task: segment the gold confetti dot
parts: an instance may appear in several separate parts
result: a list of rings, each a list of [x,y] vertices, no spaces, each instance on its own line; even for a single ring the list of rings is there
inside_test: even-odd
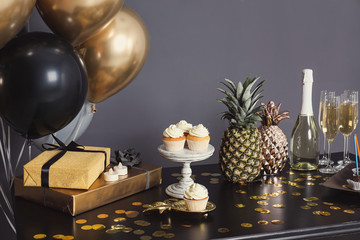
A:
[[[318,203],[312,202],[308,202],[307,205],[312,207],[317,206],[318,206]]]
[[[212,173],[211,176],[214,177],[220,177],[222,175],[219,173]]]
[[[313,211],[313,214],[316,215],[321,215],[320,212],[322,211]]]
[[[80,229],[85,230],[92,230],[92,226],[90,225],[84,225],[80,227],[82,228]]]
[[[245,228],[250,228],[254,226],[250,223],[241,223],[241,226]]]
[[[290,170],[289,174],[292,175],[295,173],[291,171]]]
[[[170,228],[172,227],[171,224],[161,224],[160,228],[164,230],[172,229]]]
[[[257,201],[257,204],[265,206],[269,205],[268,204],[268,202],[262,201]]]
[[[134,229],[133,234],[138,235],[142,235],[146,232],[145,231],[141,229],[136,229],[138,230],[135,230]]]
[[[55,234],[57,235],[53,235],[52,238],[57,239],[63,239],[64,235],[60,234]]]
[[[47,237],[47,235],[45,234],[37,234],[32,237],[35,239],[43,239]]]
[[[112,228],[111,229],[107,229],[105,232],[105,233],[110,234],[114,234],[119,232],[122,230]]]
[[[123,214],[127,211],[123,210],[116,210],[115,213],[118,214]]]
[[[275,192],[274,192],[269,195],[272,197],[278,197],[279,195],[279,193]]]
[[[73,240],[74,238],[74,236],[70,235],[66,235],[68,236],[65,236],[61,239],[66,240]]]
[[[324,211],[320,211],[320,215],[325,216],[329,216],[332,214],[330,212]]]
[[[126,227],[122,229],[122,232],[127,233],[129,233],[134,230],[130,227]]]
[[[147,221],[143,220],[135,220],[134,223],[139,226],[147,226],[151,225],[151,223]]]
[[[210,184],[219,184],[219,181],[209,181]]]
[[[125,228],[125,226],[121,224],[115,224],[117,225],[113,225],[112,224],[111,229],[121,230]]]
[[[141,206],[142,204],[142,202],[133,202],[132,205],[135,206]]]
[[[254,210],[260,213],[264,213],[269,214],[270,212],[270,210],[262,208],[255,208]]]
[[[279,183],[273,185],[276,187],[282,187],[282,184],[277,184]]]
[[[301,182],[305,180],[305,178],[297,178],[293,180],[296,182]]]
[[[235,204],[235,207],[240,208],[244,208],[246,206],[243,204]]]
[[[212,173],[204,172],[200,174],[202,175],[200,176],[210,176],[211,174]]]
[[[259,220],[257,223],[261,225],[267,225],[269,222],[265,220]]]
[[[142,237],[141,235],[139,239],[142,240],[150,240],[153,238],[151,236],[147,235],[142,235]]]
[[[317,184],[321,186],[323,185],[323,182],[319,183]]]
[[[283,204],[273,204],[273,207],[276,208],[283,208],[286,206]]]
[[[107,214],[99,214],[98,213],[97,218],[102,219],[107,218],[110,216]]]
[[[307,210],[311,209],[311,207],[307,205],[303,205],[305,206],[301,206],[299,207],[305,210]]]
[[[159,230],[154,232],[153,232],[152,236],[155,237],[162,237],[167,233],[165,231]]]
[[[308,182],[307,181],[306,185],[312,186],[316,184],[312,182]]]
[[[317,178],[321,178],[323,176],[319,175],[315,175],[312,177]]]
[[[246,191],[242,190],[236,190],[236,193],[245,194],[246,194]]]
[[[142,207],[144,208],[148,208],[153,206],[150,204],[143,204]]]
[[[88,221],[85,219],[79,219],[75,221],[77,222],[75,223],[80,224],[84,224]]]
[[[288,180],[288,185],[293,186],[297,186],[297,183],[289,181]]]
[[[172,173],[171,176],[176,177],[181,177],[182,176],[181,173]]]
[[[308,202],[320,200],[316,197],[309,197],[307,198],[303,198],[303,200]]]
[[[335,210],[340,210],[341,208],[337,206],[330,206],[330,209]]]
[[[105,226],[102,224],[94,224],[93,226],[92,224],[92,229],[95,230],[100,230],[105,229]]]
[[[299,192],[293,192],[292,195],[295,196],[300,196],[302,194]]]
[[[169,239],[176,237],[175,236],[175,234],[173,233],[166,233],[164,236],[164,238]]]
[[[134,218],[138,216],[139,214],[139,212],[135,211],[126,211],[125,213],[128,218]]]
[[[219,181],[219,178],[210,178],[210,181]]]
[[[190,224],[181,224],[182,227],[190,228],[192,225]]]
[[[329,202],[323,202],[324,205],[329,205],[330,206],[335,205],[333,203]]]
[[[115,222],[121,222],[126,221],[126,218],[124,217],[117,217],[119,218],[115,218],[114,221]]]
[[[272,220],[271,223],[276,225],[280,225],[285,223],[284,222],[280,220]]]
[[[283,190],[276,191],[280,194],[286,194],[287,192]]]
[[[343,210],[344,213],[353,214],[356,212],[353,210],[345,209],[347,210]]]
[[[218,232],[221,233],[226,233],[230,231],[228,228],[218,228]]]
[[[348,188],[350,187],[347,185],[342,185],[342,187],[347,189]]]
[[[278,178],[278,179],[283,180],[287,179],[285,178],[287,177],[281,176],[279,177]]]
[[[296,185],[296,188],[303,189],[307,188],[306,187],[302,185]]]

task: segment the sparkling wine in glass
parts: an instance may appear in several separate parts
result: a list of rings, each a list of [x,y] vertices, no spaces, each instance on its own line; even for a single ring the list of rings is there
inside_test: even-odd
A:
[[[324,104],[325,104],[324,115],[325,135],[328,143],[328,157],[329,161],[326,167],[318,169],[322,173],[333,174],[337,172],[331,165],[331,144],[335,138],[338,132],[339,128],[339,113],[340,97],[336,96],[335,97],[335,92],[329,92],[326,100]]]
[[[322,90],[320,94],[319,112],[318,119],[319,126],[324,136],[323,146],[323,152],[322,157],[319,161],[319,165],[327,165],[329,160],[327,154],[328,156],[326,149],[327,145],[326,142],[325,131],[324,126],[325,128],[324,121],[324,107],[325,107],[324,103],[325,103],[328,92],[327,90]]]

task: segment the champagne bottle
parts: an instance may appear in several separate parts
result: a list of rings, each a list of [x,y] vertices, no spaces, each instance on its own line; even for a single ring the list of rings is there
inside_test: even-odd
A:
[[[298,117],[295,125],[293,129],[291,138],[290,143],[290,165],[292,169],[297,170],[301,170],[305,171],[310,170],[316,170],[318,165],[319,159],[320,143],[319,134],[319,130],[314,119],[312,104],[312,95],[313,75],[313,71],[310,69],[303,69],[302,92],[302,100],[301,111]]]

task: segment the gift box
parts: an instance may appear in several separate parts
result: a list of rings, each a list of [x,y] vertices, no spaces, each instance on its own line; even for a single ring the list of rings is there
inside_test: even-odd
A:
[[[85,146],[81,148],[74,148],[74,150],[48,150],[43,152],[28,163],[23,166],[24,173],[23,182],[24,186],[34,186],[39,187],[43,186],[48,187],[78,189],[88,189],[104,170],[106,166],[110,164],[110,148]]]
[[[88,190],[55,188],[37,187],[28,187],[24,186],[22,177],[16,177],[14,182],[15,186],[15,196],[24,198],[31,201],[41,204],[47,207],[53,208],[74,216],[84,212],[109,203],[118,200],[161,184],[161,172],[162,168],[148,163],[142,163],[129,169],[128,175],[123,176],[118,181],[112,182],[105,182],[103,174],[100,176]]]

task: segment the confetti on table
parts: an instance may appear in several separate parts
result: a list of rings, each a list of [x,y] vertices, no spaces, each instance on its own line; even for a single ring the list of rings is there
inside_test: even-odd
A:
[[[37,234],[32,237],[35,239],[43,239],[47,237],[47,235],[45,234]]]
[[[218,232],[221,233],[226,233],[230,231],[228,228],[218,228]]]
[[[99,214],[98,213],[97,218],[102,219],[107,218],[110,216],[107,214]]]

